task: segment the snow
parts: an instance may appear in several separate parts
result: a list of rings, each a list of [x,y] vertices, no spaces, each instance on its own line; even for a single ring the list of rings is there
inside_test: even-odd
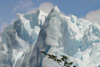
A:
[[[72,15],[71,16],[71,20],[73,23],[77,23],[76,22],[78,19],[76,16]]]
[[[55,5],[54,10],[60,12],[59,8],[56,6]]]
[[[37,12],[32,13],[20,14],[18,12],[17,16],[18,18],[15,22],[4,29],[0,36],[1,36],[0,41],[0,66],[5,67],[48,67],[60,67],[60,65],[54,61],[47,58],[48,57],[39,52],[41,51],[45,51],[47,53],[56,55],[59,59],[61,56],[59,55],[65,55],[69,57],[69,61],[73,61],[75,63],[72,65],[76,65],[78,67],[99,67],[100,65],[100,27],[97,23],[93,23],[87,20],[85,20],[81,18],[77,18],[77,17],[73,15],[69,16],[71,17],[63,15],[62,14],[57,6],[55,6],[48,15],[44,12],[40,10],[35,11]]]

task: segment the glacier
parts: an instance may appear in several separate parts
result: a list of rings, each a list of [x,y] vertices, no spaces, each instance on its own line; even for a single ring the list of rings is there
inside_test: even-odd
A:
[[[48,14],[40,10],[35,11],[37,12],[22,14],[17,13],[17,20],[12,23],[3,30],[0,35],[1,39],[0,44],[0,67],[61,67],[59,64],[54,61],[50,59],[48,59],[48,57],[42,54],[40,51],[44,51],[47,53],[57,55],[55,56],[60,57],[60,55],[65,55],[69,57],[69,61],[73,61],[74,62],[73,65],[75,65],[78,67],[100,67],[100,27],[95,21],[95,23],[81,18],[77,18],[77,17],[73,15],[69,16],[63,15],[57,6],[56,6],[51,10],[52,11]]]

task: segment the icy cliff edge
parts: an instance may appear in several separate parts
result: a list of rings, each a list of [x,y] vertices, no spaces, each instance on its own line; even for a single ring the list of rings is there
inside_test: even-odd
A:
[[[17,14],[18,18],[16,21],[4,29],[2,33],[1,34],[0,49],[0,66],[3,67],[60,67],[60,65],[52,60],[48,59],[47,56],[46,56],[39,52],[41,51],[45,51],[47,53],[57,55],[59,58],[60,56],[61,55],[65,55],[69,57],[70,58],[69,61],[73,61],[75,63],[72,65],[76,65],[78,67],[99,67],[100,65],[100,27],[97,23],[93,23],[89,21],[84,19],[78,18],[76,16],[72,15],[70,17],[68,16],[62,15],[62,14],[58,7],[57,6],[53,8],[49,14],[47,14],[40,10],[35,11],[37,12],[31,13],[21,14]]]

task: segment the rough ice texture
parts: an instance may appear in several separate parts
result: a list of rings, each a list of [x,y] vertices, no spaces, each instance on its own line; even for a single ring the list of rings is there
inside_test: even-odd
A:
[[[60,67],[60,65],[52,60],[48,59],[47,56],[46,56],[39,52],[41,51],[45,51],[47,53],[57,55],[59,58],[60,56],[61,55],[65,55],[69,57],[69,60],[74,62],[73,66],[74,65],[76,65],[78,67],[99,67],[100,65],[100,27],[97,23],[93,23],[87,20],[82,19],[77,17],[73,15],[69,17],[69,16],[62,15],[62,14],[56,5],[56,7],[55,7],[54,7],[48,15],[42,11],[40,10],[35,11],[37,12],[31,13],[21,14],[17,14],[18,18],[16,21],[4,29],[2,33],[1,32],[0,49],[0,67]]]

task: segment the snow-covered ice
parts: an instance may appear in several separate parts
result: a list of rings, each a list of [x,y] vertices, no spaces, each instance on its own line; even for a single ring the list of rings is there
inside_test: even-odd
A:
[[[52,60],[47,58],[48,57],[44,55],[39,51],[44,51],[47,53],[57,55],[59,58],[60,56],[61,55],[65,55],[69,57],[69,60],[74,62],[73,66],[74,65],[76,65],[78,67],[99,67],[100,65],[100,27],[97,23],[93,23],[87,20],[81,18],[77,18],[77,17],[73,15],[69,16],[71,17],[63,15],[62,14],[58,7],[57,6],[53,8],[49,14],[47,14],[44,12],[40,10],[37,10],[37,11],[33,13],[19,14],[19,13],[17,14],[18,18],[16,21],[4,29],[0,36],[0,67],[60,67],[60,65]]]

